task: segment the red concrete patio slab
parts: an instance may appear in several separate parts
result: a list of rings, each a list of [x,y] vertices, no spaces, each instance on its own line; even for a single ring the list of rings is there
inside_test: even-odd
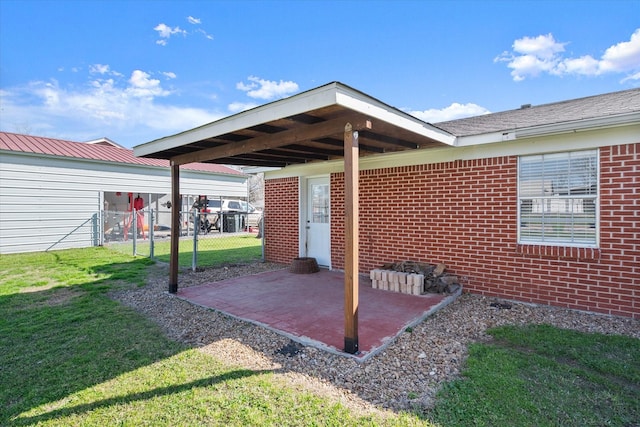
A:
[[[359,354],[353,355],[344,352],[344,272],[324,270],[311,274],[294,274],[284,269],[179,289],[177,296],[198,305],[217,310],[237,318],[263,326],[303,344],[318,347],[341,355],[352,356],[362,360],[380,351],[408,327],[415,325],[428,316],[457,298],[460,292],[453,295],[431,294],[414,296],[371,288],[371,279],[360,275],[358,324]]]

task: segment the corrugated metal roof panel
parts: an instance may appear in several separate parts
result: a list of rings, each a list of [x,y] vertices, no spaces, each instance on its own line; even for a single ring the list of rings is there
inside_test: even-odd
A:
[[[88,144],[51,138],[4,132],[0,132],[0,150],[66,157],[138,165],[161,167],[169,168],[170,164],[167,160],[137,157],[133,155],[133,150],[97,144]],[[185,169],[204,172],[235,175],[239,175],[243,173],[224,165],[208,163],[193,163],[180,166]]]

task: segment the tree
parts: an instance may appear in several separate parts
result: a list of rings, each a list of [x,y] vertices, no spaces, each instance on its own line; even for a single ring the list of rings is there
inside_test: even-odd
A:
[[[248,193],[249,203],[257,207],[264,207],[264,173],[257,173],[249,176],[248,183]]]

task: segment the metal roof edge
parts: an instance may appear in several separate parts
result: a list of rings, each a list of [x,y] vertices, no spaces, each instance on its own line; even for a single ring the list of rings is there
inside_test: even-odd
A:
[[[93,164],[114,165],[118,165],[128,167],[162,170],[170,170],[170,166],[148,165],[136,163],[132,163],[117,161],[104,160],[81,157],[66,156],[53,154],[10,150],[0,149],[0,153],[13,154],[19,156],[23,156],[67,160],[77,162],[84,162]],[[207,171],[182,167],[182,170],[187,172],[204,174],[209,175],[217,175],[233,177],[246,177],[249,175],[241,171],[236,171],[239,173],[231,173]],[[232,169],[227,166],[227,168]]]

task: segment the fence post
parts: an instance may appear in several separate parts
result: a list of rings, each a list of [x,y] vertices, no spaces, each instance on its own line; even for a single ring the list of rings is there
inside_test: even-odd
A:
[[[198,210],[194,210],[194,218],[193,222],[194,226],[193,239],[192,264],[192,271],[196,272],[197,262],[198,240],[198,234],[200,227],[200,223],[199,225],[200,218]]]
[[[150,259],[154,260],[154,214],[155,212],[153,208],[149,208],[149,246],[150,244],[149,255]]]
[[[94,213],[92,216],[92,245],[95,246],[99,246],[99,228],[98,230],[99,222],[99,213]]]
[[[225,218],[225,214],[223,212],[223,203],[224,201],[222,196],[219,197],[220,203],[220,209],[218,213],[218,215],[219,233],[222,234],[224,230],[225,227],[224,222]]]
[[[133,256],[137,256],[137,213],[136,209],[132,209],[132,223],[133,229],[132,234],[132,238]]]
[[[104,210],[100,210],[98,214],[99,215],[98,222],[98,245],[100,246],[104,246],[105,242],[105,232],[106,232],[105,228],[106,224],[107,212]]]
[[[265,221],[264,210],[263,212],[262,217],[258,224],[259,226],[259,231],[261,239],[262,259],[263,263],[265,260],[265,244],[264,229],[264,225]]]

